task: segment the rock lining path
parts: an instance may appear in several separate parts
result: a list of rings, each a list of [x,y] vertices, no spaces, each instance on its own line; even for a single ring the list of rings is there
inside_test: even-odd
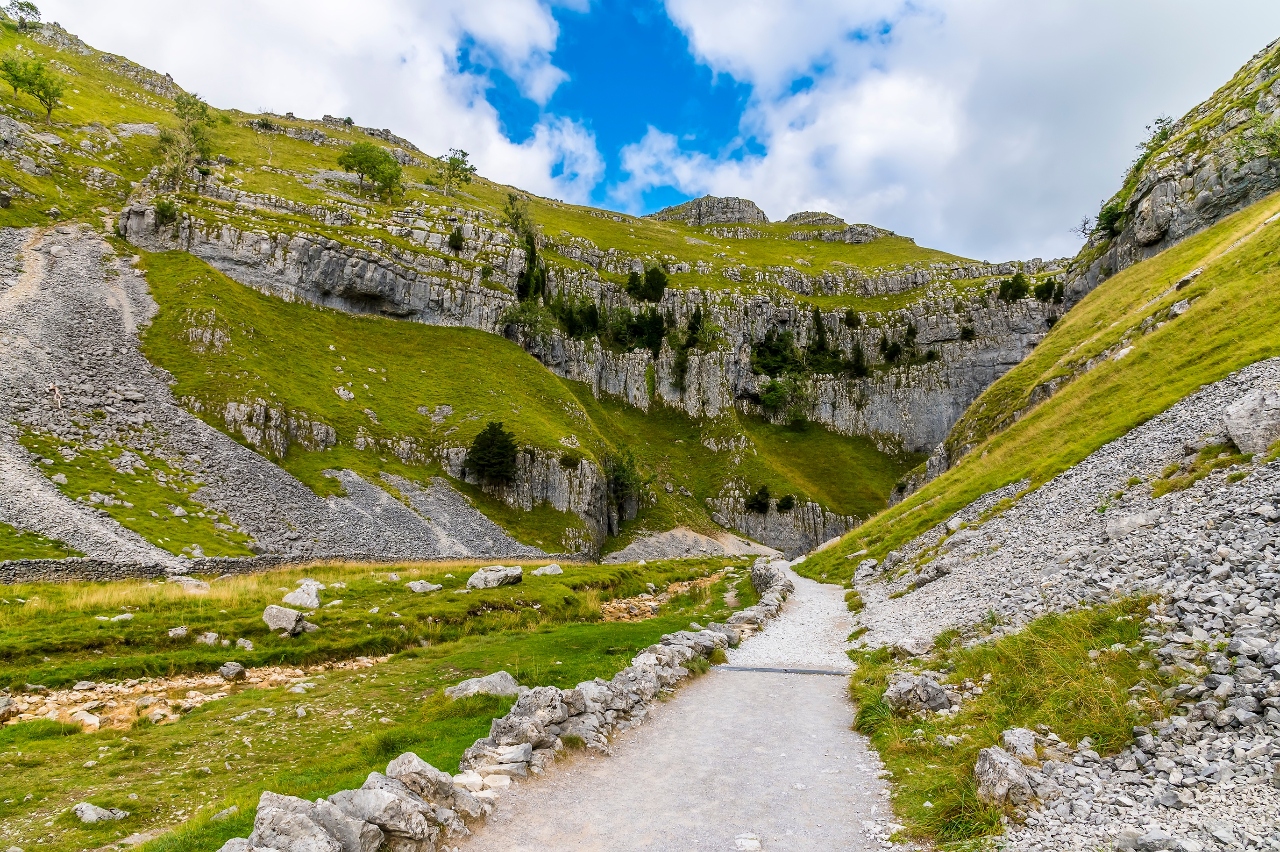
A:
[[[890,816],[885,785],[876,777],[882,766],[863,738],[850,731],[853,715],[844,677],[714,669],[656,707],[648,722],[614,739],[611,756],[585,755],[561,764],[507,794],[493,817],[460,847],[464,852],[558,850],[857,850],[878,848]],[[767,629],[729,653],[733,666],[851,670],[845,650],[851,622],[841,590],[790,574],[797,590]]]

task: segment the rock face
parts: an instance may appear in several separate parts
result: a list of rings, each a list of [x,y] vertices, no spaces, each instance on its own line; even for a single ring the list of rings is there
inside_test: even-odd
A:
[[[671,221],[681,221],[690,226],[696,226],[720,224],[767,224],[769,220],[762,210],[753,202],[747,199],[732,197],[721,198],[708,195],[701,198],[663,209],[649,216],[648,218]]]
[[[1280,438],[1280,389],[1264,389],[1260,388],[1247,394],[1226,409],[1223,416],[1224,425],[1232,440],[1243,453],[1254,454],[1265,452],[1271,444]]]
[[[1280,188],[1280,151],[1271,147],[1260,130],[1273,119],[1280,94],[1280,81],[1273,79],[1272,63],[1279,43],[1274,42],[1256,55],[1229,83],[1170,127],[1167,142],[1153,144],[1139,174],[1107,203],[1121,213],[1116,233],[1095,233],[1076,262],[1068,282],[1068,294],[1077,299],[1115,273],[1171,247]]]
[[[471,575],[467,582],[467,589],[490,589],[522,582],[523,576],[523,569],[519,566],[505,566],[495,565],[481,568]]]
[[[977,795],[979,799],[990,804],[1022,804],[1029,800],[1032,794],[1023,763],[998,746],[994,746],[980,750],[974,770],[974,777],[977,787]]]
[[[837,515],[823,509],[821,505],[811,502],[798,504],[788,512],[778,512],[774,500],[765,514],[746,510],[744,497],[736,496],[707,499],[712,511],[712,519],[721,525],[738,531],[756,541],[764,542],[781,551],[789,559],[808,552],[821,543],[844,534],[858,523],[858,518]]]

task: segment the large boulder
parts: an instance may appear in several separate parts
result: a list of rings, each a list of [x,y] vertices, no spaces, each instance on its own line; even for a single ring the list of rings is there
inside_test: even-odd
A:
[[[280,852],[344,852],[342,844],[307,814],[297,810],[259,805],[256,816],[253,831],[248,839],[251,847],[276,849]]]
[[[387,777],[400,781],[410,790],[425,799],[447,801],[453,792],[453,780],[451,775],[436,768],[412,752],[407,752],[392,760],[388,765],[385,773]]]
[[[445,695],[452,699],[464,698],[474,695],[492,695],[506,697],[517,696],[520,692],[520,686],[514,677],[505,671],[499,671],[483,677],[468,679],[445,689]]]
[[[1280,437],[1280,389],[1259,388],[1249,392],[1225,410],[1223,420],[1231,439],[1242,453],[1254,454],[1263,452]]]
[[[908,714],[920,711],[938,711],[948,709],[952,703],[946,691],[930,674],[917,675],[906,672],[899,672],[892,677],[882,699],[897,713]]]
[[[523,569],[518,566],[508,566],[495,565],[481,568],[469,578],[466,585],[470,589],[488,589],[522,582],[523,576]]]
[[[74,815],[83,823],[89,824],[122,819],[129,816],[129,812],[114,808],[103,808],[83,801],[72,808]]]
[[[302,631],[304,622],[302,612],[273,604],[266,606],[262,618],[270,630],[284,632],[290,635],[296,635]]]
[[[1034,732],[1025,728],[1014,728],[1002,731],[1002,744],[1004,749],[1023,762],[1037,762],[1036,737]]]
[[[992,805],[1021,804],[1029,800],[1032,794],[1027,774],[1022,762],[997,745],[981,750],[974,768],[974,777],[977,787],[977,795],[980,800]]]

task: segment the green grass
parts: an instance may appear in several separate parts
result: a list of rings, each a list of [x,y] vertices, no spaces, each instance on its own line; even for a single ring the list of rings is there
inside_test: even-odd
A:
[[[265,654],[211,648],[196,668],[203,670],[228,658],[257,663],[329,659],[356,651],[368,621],[381,636],[396,636],[399,622],[412,627],[403,651],[373,668],[312,673],[306,679],[316,687],[303,695],[272,689],[232,688],[230,697],[207,703],[170,724],[137,723],[131,729],[79,734],[49,722],[25,723],[0,729],[0,821],[11,831],[5,842],[62,851],[97,847],[139,830],[171,829],[147,849],[204,852],[250,830],[257,798],[264,789],[312,798],[355,786],[399,753],[410,749],[442,769],[455,771],[463,750],[488,730],[490,719],[505,712],[509,702],[486,697],[451,703],[440,697],[440,687],[504,668],[526,684],[568,687],[597,676],[608,678],[664,633],[728,615],[722,594],[736,584],[740,601],[749,597],[745,576],[667,602],[657,618],[637,623],[595,623],[583,601],[639,592],[647,581],[662,584],[722,567],[721,559],[602,567],[567,566],[562,576],[527,579],[520,585],[458,597],[447,592],[417,596],[360,566],[318,566],[305,573],[323,580],[345,579],[348,588],[321,593],[326,600],[340,594],[348,603],[316,614],[322,631],[289,641],[297,644],[329,634],[331,645],[292,656],[252,624],[265,600],[275,600],[303,571],[287,570],[215,583],[209,595],[193,596],[141,582],[6,587],[5,597],[28,596],[28,604],[0,609],[0,647],[10,648],[25,630],[41,634],[63,625],[61,637],[48,636],[41,652],[57,659],[35,674],[60,683],[79,678],[120,680],[135,672],[132,661],[146,655],[162,660],[161,668],[181,668],[190,661],[158,635],[161,628],[181,619],[231,635],[248,634]],[[119,611],[120,606],[137,606],[132,644],[104,643],[91,613]],[[130,810],[129,818],[103,826],[84,826],[67,814],[71,805],[83,801]],[[457,565],[401,570],[402,578],[456,573],[455,587],[470,571]],[[427,612],[444,621],[444,629],[421,646]],[[234,804],[241,813],[221,823],[209,816]],[[21,679],[10,659],[0,662],[5,681]],[[91,665],[93,643],[106,652]],[[383,604],[378,616],[367,612],[375,602]]]
[[[1280,281],[1280,224],[1266,222],[1280,210],[1280,196],[1271,196],[1154,258],[1134,266],[1106,281],[1059,321],[1029,357],[992,386],[971,407],[947,441],[953,446],[973,443],[974,447],[953,469],[850,534],[841,544],[814,556],[797,569],[811,577],[823,572],[846,579],[856,566],[843,556],[865,547],[877,558],[935,525],[985,493],[1027,477],[1034,488],[1087,457],[1093,451],[1159,414],[1196,389],[1257,361],[1280,354],[1280,303],[1272,297]],[[1032,391],[1052,378],[1076,377],[1013,423],[1013,414],[1028,407]],[[1141,325],[1149,317],[1164,317],[1167,308],[1180,299],[1195,300],[1183,315],[1143,334]],[[1107,360],[1077,376],[1084,363],[1104,351],[1115,350],[1122,341],[1134,348],[1121,361]],[[1174,290],[1175,283],[1200,266],[1205,272],[1181,290]]]
[[[208,593],[190,594],[175,584],[144,581],[62,584],[28,584],[4,587],[0,613],[0,685],[18,686],[33,682],[55,688],[83,680],[119,679],[214,671],[230,657],[248,666],[275,664],[304,665],[329,660],[390,653],[421,645],[504,631],[533,629],[545,624],[598,620],[600,601],[644,593],[646,581],[661,585],[699,577],[725,563],[706,560],[681,560],[647,565],[567,566],[562,576],[528,577],[519,585],[459,594],[476,563],[445,563],[401,568],[399,582],[387,581],[387,570],[345,565],[318,565],[215,581]],[[348,585],[321,593],[322,607],[309,617],[321,630],[285,640],[270,632],[260,618],[265,606],[279,601],[303,576]],[[229,640],[248,638],[255,646],[252,652],[194,643],[193,636],[210,630]],[[442,592],[415,595],[403,584],[419,577],[444,585]],[[170,640],[166,631],[175,626],[188,626],[190,637]],[[104,619],[129,611],[134,619],[117,623]],[[322,606],[339,599],[342,605]]]
[[[233,529],[229,518],[200,504],[193,496],[200,482],[192,473],[178,470],[162,459],[141,452],[133,453],[147,465],[125,474],[111,465],[127,450],[120,445],[110,445],[98,451],[81,446],[64,456],[59,450],[63,445],[56,437],[46,433],[28,432],[21,437],[22,444],[38,456],[52,462],[37,467],[48,476],[64,475],[67,483],[57,485],[63,493],[72,499],[102,508],[121,524],[171,553],[180,554],[197,544],[206,556],[249,556],[253,554],[246,545],[250,537]],[[111,503],[91,501],[90,495],[110,498]],[[175,507],[185,513],[181,517],[174,513]]]
[[[18,529],[4,522],[0,522],[0,561],[28,559],[61,559],[66,557],[83,555],[59,541],[47,538],[31,531]]]
[[[1042,725],[1073,745],[1087,736],[1101,755],[1117,752],[1132,740],[1132,727],[1149,721],[1151,712],[1160,712],[1159,691],[1164,684],[1141,638],[1147,599],[1132,599],[1109,606],[1041,617],[1019,633],[968,649],[945,647],[923,665],[927,668],[949,672],[948,683],[958,685],[967,679],[984,688],[983,694],[964,699],[955,718],[933,715],[925,719],[897,717],[880,699],[895,665],[887,648],[863,654],[851,683],[851,696],[857,705],[856,729],[868,736],[892,774],[894,810],[912,838],[948,844],[1001,832],[1003,810],[978,801],[971,772],[980,749],[1000,743],[1000,732],[1015,727],[1035,728]],[[934,739],[951,735],[962,739],[951,748]],[[1147,688],[1133,695],[1127,690],[1145,680]],[[1132,651],[1108,650],[1121,643]]]

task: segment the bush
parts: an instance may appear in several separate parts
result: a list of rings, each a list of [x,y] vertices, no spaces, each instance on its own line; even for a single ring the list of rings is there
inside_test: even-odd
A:
[[[796,499],[794,495],[790,494],[786,494],[778,500],[776,509],[780,512],[789,512],[795,507]]]
[[[566,470],[573,470],[578,468],[583,458],[581,454],[571,451],[567,451],[561,454],[559,461],[560,467]]]
[[[624,514],[626,507],[638,504],[643,492],[645,481],[640,473],[634,456],[630,449],[624,449],[621,453],[608,455],[604,461],[604,470],[606,477],[607,498],[610,506],[618,511],[620,516]]]
[[[770,493],[767,485],[763,485],[752,495],[747,497],[744,504],[745,511],[761,514],[767,514],[770,507]]]
[[[861,327],[862,323],[862,317],[858,312],[851,308],[846,310],[843,318],[843,322],[845,326],[851,329],[857,329]]]
[[[155,203],[155,213],[157,226],[163,227],[172,224],[177,221],[179,211],[176,203],[169,199],[161,199]]]
[[[506,430],[501,422],[490,421],[482,431],[477,435],[467,453],[464,463],[464,473],[475,473],[486,484],[508,484],[515,479],[517,449],[513,434]]]
[[[893,364],[897,362],[901,357],[903,353],[903,348],[901,344],[895,341],[889,341],[886,334],[882,334],[881,340],[879,346],[880,352],[886,363]]]
[[[1048,302],[1052,300],[1057,284],[1056,278],[1050,277],[1035,284],[1033,290],[1033,294],[1038,301],[1044,302]]]
[[[460,226],[456,226],[449,235],[448,240],[448,245],[449,249],[456,253],[461,251],[465,245],[465,239]]]
[[[757,375],[778,376],[788,372],[799,372],[802,367],[802,360],[795,346],[793,333],[789,330],[778,333],[776,329],[770,328],[763,340],[752,347],[751,361],[753,370]]]
[[[596,335],[603,329],[603,323],[599,308],[596,304],[585,297],[569,298],[562,293],[549,303],[548,308],[558,321],[562,329],[571,337],[578,339],[586,339]]]
[[[786,382],[773,379],[768,382],[760,396],[760,402],[765,411],[773,414],[787,407],[791,398],[790,388]]]
[[[1124,213],[1123,207],[1119,201],[1114,201],[1103,206],[1098,215],[1096,222],[1096,230],[1107,238],[1118,236],[1122,230]]]
[[[960,328],[959,334],[959,338],[961,341],[970,342],[976,339],[976,331],[971,325],[965,325]]]
[[[1000,281],[998,294],[1001,301],[1012,302],[1027,298],[1030,293],[1030,286],[1028,277],[1023,272],[1018,272],[1010,279]]]

